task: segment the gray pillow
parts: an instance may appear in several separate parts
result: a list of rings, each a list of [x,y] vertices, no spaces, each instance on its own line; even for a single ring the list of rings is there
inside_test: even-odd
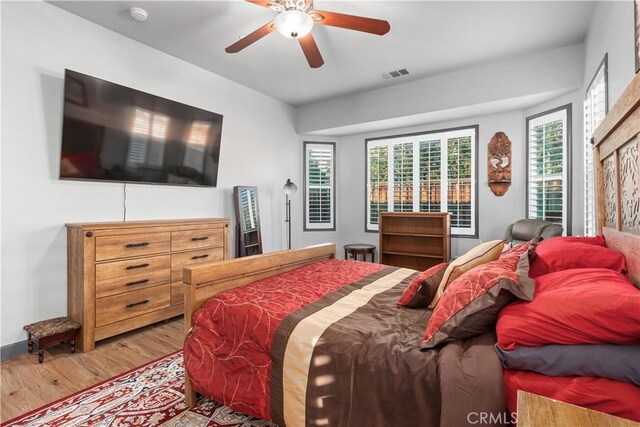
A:
[[[596,345],[549,345],[537,347],[520,347],[512,351],[506,351],[495,345],[498,356],[502,361],[504,367],[508,369],[527,370],[550,376],[589,376],[602,377],[627,382],[640,386],[640,345],[594,344]]]

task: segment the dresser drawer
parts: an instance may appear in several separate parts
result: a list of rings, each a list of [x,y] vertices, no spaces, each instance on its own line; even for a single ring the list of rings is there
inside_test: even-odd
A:
[[[194,264],[220,261],[224,259],[224,248],[214,248],[210,249],[205,249],[180,253],[171,255],[171,281],[182,281],[182,270],[185,266]]]
[[[152,233],[136,234],[121,236],[116,236],[96,237],[95,253],[96,261],[100,261],[119,258],[156,254],[170,251],[171,241],[171,232],[164,232],[162,233]]]
[[[96,327],[99,327],[144,314],[161,309],[169,307],[171,302],[171,285],[167,283],[164,285],[155,286],[121,294],[97,299],[96,302]]]
[[[177,251],[210,247],[219,247],[224,245],[224,232],[222,227],[218,227],[216,228],[210,228],[199,230],[172,232],[171,235],[171,251]]]
[[[167,265],[167,268],[138,273],[131,275],[118,277],[96,281],[96,297],[98,298],[127,292],[155,285],[169,283],[171,276],[171,270]]]
[[[148,272],[170,268],[171,264],[171,259],[170,255],[163,255],[159,256],[153,256],[136,259],[131,259],[120,261],[115,261],[98,264],[96,264],[96,281],[101,281],[121,277],[127,277],[137,275]]]

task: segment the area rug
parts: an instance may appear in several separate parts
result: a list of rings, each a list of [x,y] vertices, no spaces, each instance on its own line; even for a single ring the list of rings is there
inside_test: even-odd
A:
[[[201,398],[195,408],[189,409],[184,402],[184,370],[182,352],[177,352],[68,396],[2,424],[4,426],[65,427],[81,426],[118,427],[140,426],[149,427],[159,426],[166,427],[265,427],[274,425],[234,411],[220,404]]]

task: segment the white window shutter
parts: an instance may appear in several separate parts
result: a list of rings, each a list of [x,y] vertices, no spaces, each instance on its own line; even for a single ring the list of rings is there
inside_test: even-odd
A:
[[[562,225],[566,233],[568,226],[567,159],[566,150],[569,130],[567,126],[568,112],[567,107],[537,116],[528,120],[528,213],[528,218],[544,220]]]
[[[593,152],[593,147],[591,143],[591,138],[595,130],[606,115],[607,111],[607,85],[606,81],[607,63],[607,56],[600,65],[587,91],[583,105],[584,109],[584,234],[589,237],[596,234],[595,188],[595,176]]]
[[[452,219],[452,235],[475,235],[476,196],[475,191],[476,136],[477,128],[470,127],[453,130],[429,132],[422,134],[379,139],[366,141],[367,169],[366,220],[366,229],[370,231],[378,231],[378,213],[387,211],[400,212],[450,212]]]
[[[305,143],[305,230],[335,230],[335,145],[331,143]]]

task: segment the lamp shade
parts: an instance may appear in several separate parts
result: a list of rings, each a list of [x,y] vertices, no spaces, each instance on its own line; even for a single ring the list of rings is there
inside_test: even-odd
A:
[[[289,196],[294,194],[297,190],[297,186],[289,179],[288,178],[283,188],[284,193]]]
[[[275,19],[275,27],[283,36],[297,39],[306,36],[311,30],[313,26],[313,19],[308,14],[298,10],[288,10],[279,14]]]

